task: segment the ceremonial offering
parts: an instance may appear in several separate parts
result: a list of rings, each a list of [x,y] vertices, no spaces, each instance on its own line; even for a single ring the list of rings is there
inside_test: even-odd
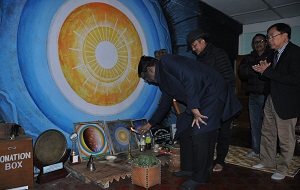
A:
[[[147,133],[146,131],[146,139],[145,140],[146,144],[146,148],[147,150],[151,150],[152,146],[152,136],[149,130]]]
[[[118,157],[111,155],[106,156],[105,158],[107,161],[113,163],[111,162],[115,162],[113,161]]]
[[[131,126],[127,126],[127,128],[129,131],[129,138],[128,149],[127,160],[130,161],[131,161],[133,157],[131,153],[131,133],[133,128]]]

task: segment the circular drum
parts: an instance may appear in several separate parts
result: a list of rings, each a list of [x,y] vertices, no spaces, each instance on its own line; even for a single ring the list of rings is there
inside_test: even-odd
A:
[[[41,162],[46,165],[49,165],[54,164],[60,161],[65,154],[67,149],[67,142],[65,137],[61,132],[57,130],[52,129],[46,131],[41,134],[40,135],[37,139],[34,146],[34,153],[36,158]]]

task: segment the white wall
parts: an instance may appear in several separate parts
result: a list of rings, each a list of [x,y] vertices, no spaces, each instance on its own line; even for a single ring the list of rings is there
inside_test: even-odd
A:
[[[253,38],[255,34],[259,33],[266,34],[266,32],[267,28],[273,24],[281,22],[285,23],[290,25],[292,30],[291,41],[292,42],[297,45],[300,46],[300,16],[296,17],[294,17],[286,19],[283,19],[265,22],[253,24],[245,25],[243,27],[243,33],[240,35],[239,40],[239,55],[249,54],[252,50],[251,45],[252,38]]]

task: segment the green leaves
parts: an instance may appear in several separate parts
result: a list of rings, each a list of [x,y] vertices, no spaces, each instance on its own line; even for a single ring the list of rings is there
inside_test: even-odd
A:
[[[138,157],[134,159],[132,163],[135,165],[142,167],[151,167],[156,165],[160,163],[160,161],[157,157],[153,156],[145,155],[142,155],[138,156]]]

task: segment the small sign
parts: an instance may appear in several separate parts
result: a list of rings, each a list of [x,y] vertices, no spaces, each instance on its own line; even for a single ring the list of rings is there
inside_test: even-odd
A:
[[[61,162],[47,166],[43,167],[43,172],[44,174],[52,172],[63,168],[63,163]]]
[[[151,127],[151,132],[154,138],[154,142],[157,144],[165,143],[168,144],[172,144],[171,131],[170,127],[161,125],[158,125],[156,126],[152,128]]]

